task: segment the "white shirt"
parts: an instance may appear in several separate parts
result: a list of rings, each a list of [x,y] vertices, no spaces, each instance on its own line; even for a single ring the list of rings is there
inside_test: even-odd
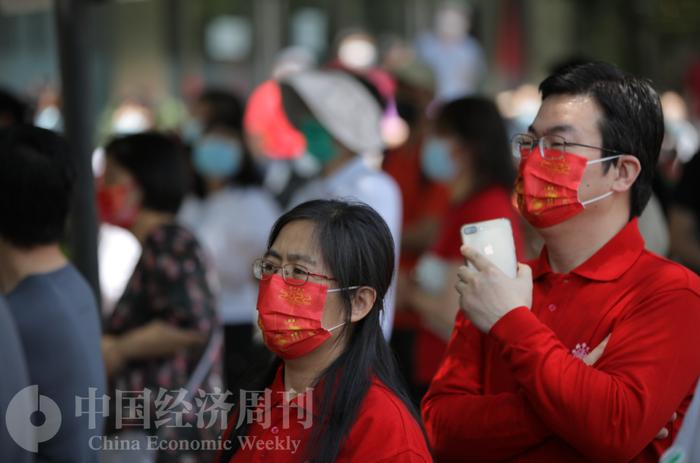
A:
[[[260,187],[230,187],[214,193],[203,199],[188,197],[183,204],[178,215],[179,221],[191,230],[211,257],[218,274],[221,288],[219,305],[223,322],[227,324],[241,324],[254,323],[256,317],[257,285],[252,272],[252,265],[255,259],[260,258],[267,250],[267,239],[274,223],[280,214],[280,208],[272,196]]]
[[[141,245],[130,231],[107,223],[101,223],[99,230],[98,254],[99,270],[99,277],[102,301],[102,309],[105,316],[110,314],[124,291],[141,255]]]
[[[336,171],[329,176],[311,181],[294,194],[290,203],[290,208],[307,201],[317,199],[337,199],[363,202],[373,208],[386,222],[394,239],[396,259],[394,277],[385,297],[384,310],[384,315],[382,319],[382,327],[386,340],[390,339],[393,324],[395,305],[395,279],[398,262],[401,231],[402,209],[402,200],[398,186],[392,178],[383,172],[369,166],[365,158],[358,156]]]

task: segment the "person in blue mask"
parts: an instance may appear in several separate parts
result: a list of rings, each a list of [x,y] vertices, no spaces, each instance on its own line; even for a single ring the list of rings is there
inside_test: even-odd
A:
[[[420,259],[415,270],[415,283],[409,291],[410,306],[421,315],[423,328],[416,337],[416,389],[425,391],[438,366],[453,326],[458,304],[457,294],[454,289],[457,279],[457,268],[465,262],[459,251],[461,244],[461,228],[463,224],[505,217],[510,219],[518,252],[522,250],[520,219],[511,201],[512,189],[516,173],[509,146],[505,124],[493,101],[480,97],[468,97],[455,100],[440,107],[434,119],[432,134],[425,142],[421,156],[421,163],[424,175],[447,186],[450,193],[450,209],[444,218],[437,238],[431,247]]]
[[[224,325],[224,373],[227,389],[236,392],[242,378],[256,362],[257,354],[265,350],[255,342],[255,311],[257,292],[255,283],[250,274],[250,266],[266,248],[265,236],[280,213],[279,207],[272,195],[262,188],[262,178],[244,141],[243,135],[243,103],[234,95],[225,91],[208,90],[200,98],[196,108],[199,131],[189,131],[189,141],[192,145],[191,163],[195,174],[195,191],[185,201],[178,215],[181,222],[194,232],[209,254],[217,271],[220,285],[219,309]]]

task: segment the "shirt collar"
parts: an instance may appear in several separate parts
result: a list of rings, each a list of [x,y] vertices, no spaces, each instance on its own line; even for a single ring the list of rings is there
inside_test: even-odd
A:
[[[284,385],[284,366],[283,364],[279,366],[272,384],[268,387],[271,391],[271,406],[274,407],[283,405],[283,401],[286,399],[287,395]],[[305,409],[313,398],[310,398],[309,395],[313,395],[318,385],[313,388],[311,388],[306,391],[298,393],[288,401],[290,405]]]
[[[623,275],[636,261],[644,248],[644,242],[638,227],[638,219],[635,217],[630,221],[609,241],[592,256],[570,272],[591,280],[602,281],[612,281]],[[542,250],[538,258],[532,264],[533,278],[536,279],[547,273],[553,273],[549,263],[546,245]]]

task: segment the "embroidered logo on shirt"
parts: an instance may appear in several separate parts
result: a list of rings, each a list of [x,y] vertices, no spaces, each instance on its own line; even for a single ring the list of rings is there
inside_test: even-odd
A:
[[[582,360],[590,353],[590,347],[585,342],[583,343],[578,343],[571,351],[572,355]]]

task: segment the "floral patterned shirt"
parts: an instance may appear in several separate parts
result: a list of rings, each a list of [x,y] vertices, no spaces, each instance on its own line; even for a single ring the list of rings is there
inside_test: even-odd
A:
[[[162,321],[183,329],[198,330],[209,337],[221,327],[216,308],[215,283],[207,257],[192,233],[181,226],[173,223],[160,226],[150,234],[144,242],[142,254],[124,292],[104,327],[105,334],[120,335],[156,320]],[[165,389],[173,398],[178,395],[175,391],[185,387],[207,347],[184,350],[174,355],[131,361],[112,381],[112,390],[137,391],[150,390],[150,431],[154,432],[154,424],[158,419],[158,392]],[[162,439],[203,439],[218,435],[220,430],[217,426],[200,430],[196,425],[197,418],[194,413],[184,414],[183,422],[192,425],[180,427],[159,426],[158,436]],[[199,387],[203,392],[196,391],[195,395],[222,391],[221,363],[217,360]],[[184,455],[180,452],[161,451],[158,457],[159,462],[209,461],[198,457]],[[195,398],[190,401],[194,412]],[[111,402],[115,402],[115,391]]]

